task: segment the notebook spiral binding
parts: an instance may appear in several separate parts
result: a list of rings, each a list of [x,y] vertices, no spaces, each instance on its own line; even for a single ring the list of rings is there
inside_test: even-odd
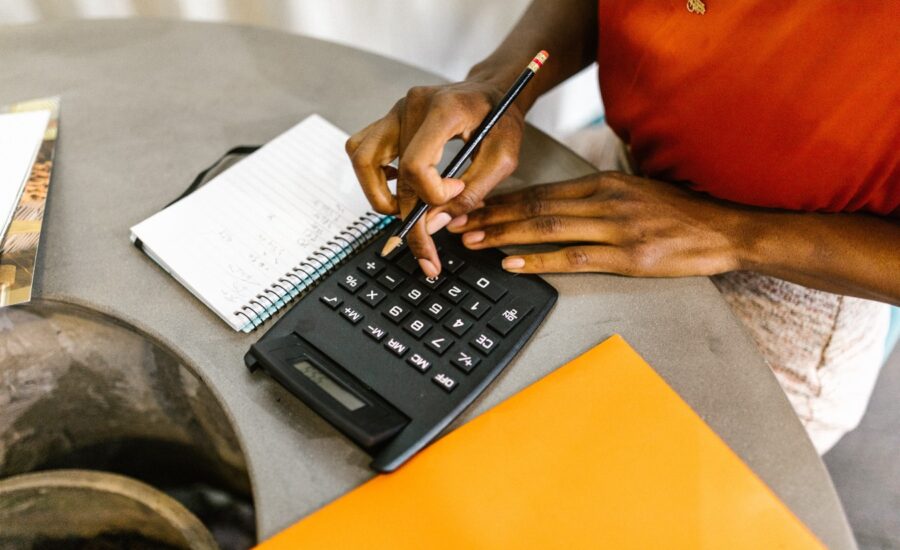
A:
[[[244,332],[251,332],[294,299],[312,289],[322,277],[339,266],[349,257],[374,237],[393,220],[393,216],[386,216],[372,212],[368,212],[342,230],[304,260],[258,294],[239,310],[233,314],[246,320],[241,329]]]

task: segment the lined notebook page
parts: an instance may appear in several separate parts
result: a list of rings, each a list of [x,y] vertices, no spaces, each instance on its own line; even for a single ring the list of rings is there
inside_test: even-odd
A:
[[[368,212],[369,208],[344,150],[347,134],[317,115],[312,115],[219,175],[195,192],[132,228],[132,239],[141,239],[143,250],[237,331],[245,328],[247,319],[234,314],[336,235]]]

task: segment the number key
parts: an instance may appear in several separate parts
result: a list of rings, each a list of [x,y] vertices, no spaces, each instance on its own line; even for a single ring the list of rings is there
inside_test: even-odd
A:
[[[449,330],[457,336],[462,336],[470,329],[473,324],[473,321],[457,314],[450,317],[448,321],[443,325]]]
[[[440,321],[451,309],[450,305],[438,299],[433,299],[424,305],[425,312],[427,315],[436,321]]]
[[[444,289],[441,293],[442,297],[443,296],[452,302],[452,303],[457,304],[468,294],[468,291],[459,284],[452,284]]]
[[[476,319],[480,319],[490,308],[490,306],[486,300],[474,294],[468,297],[460,306],[463,311]]]
[[[406,305],[395,303],[382,312],[382,314],[394,323],[400,323],[409,313],[410,309]]]
[[[416,316],[414,316],[410,322],[404,325],[404,330],[413,335],[416,339],[420,339],[432,326],[431,324]]]
[[[409,288],[402,294],[402,298],[407,301],[414,305],[419,305],[424,298],[428,296],[428,292],[421,288],[416,286],[413,286]]]
[[[491,301],[496,302],[507,293],[507,289],[501,286],[486,275],[470,266],[461,274],[460,278],[465,282],[478,290],[487,296]]]
[[[453,341],[449,335],[438,330],[437,330],[425,339],[425,345],[439,355],[443,355],[452,345]]]

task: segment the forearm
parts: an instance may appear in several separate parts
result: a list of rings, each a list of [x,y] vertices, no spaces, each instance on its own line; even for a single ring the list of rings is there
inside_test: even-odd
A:
[[[525,112],[544,93],[593,62],[596,54],[597,40],[597,0],[534,0],[512,30],[497,49],[486,59],[473,67],[469,74],[469,78],[491,81],[504,90],[514,81],[534,54],[544,48],[552,56],[516,102]]]
[[[856,296],[900,305],[900,222],[859,214],[812,214],[765,212],[749,212],[741,215],[738,230],[740,243],[738,247],[740,268],[762,273],[833,293]]]

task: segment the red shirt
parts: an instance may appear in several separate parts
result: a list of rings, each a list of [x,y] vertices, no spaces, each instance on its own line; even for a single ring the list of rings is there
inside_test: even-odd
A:
[[[599,61],[601,91],[609,125],[630,147],[639,172],[651,178],[686,183],[713,196],[743,204],[808,211],[855,212],[900,216],[900,2],[895,0],[815,1],[769,0],[705,0],[706,14],[689,13],[684,0],[599,0]]]

